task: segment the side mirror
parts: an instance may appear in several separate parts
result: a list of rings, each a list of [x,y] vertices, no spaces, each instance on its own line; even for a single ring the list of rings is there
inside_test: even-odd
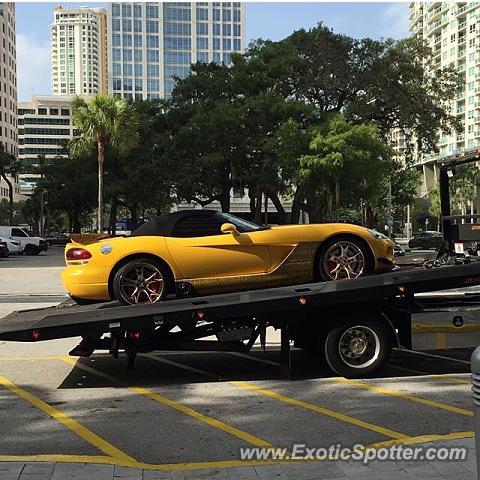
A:
[[[235,225],[231,223],[225,223],[221,225],[221,231],[222,233],[231,234],[235,236],[239,234],[239,233]]]

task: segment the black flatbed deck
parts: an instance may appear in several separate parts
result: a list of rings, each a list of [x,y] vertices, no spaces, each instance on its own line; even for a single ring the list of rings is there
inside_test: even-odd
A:
[[[134,330],[153,327],[171,319],[179,324],[198,320],[198,312],[202,312],[202,317],[211,321],[260,316],[267,314],[273,317],[277,314],[293,314],[297,311],[308,308],[318,308],[342,304],[365,303],[421,293],[480,285],[480,261],[462,265],[435,267],[428,269],[414,268],[360,278],[353,281],[345,280],[334,282],[316,283],[190,298],[168,300],[157,304],[122,306],[115,302],[102,303],[85,306],[73,305],[20,311],[12,313],[0,320],[0,340],[15,341],[32,341],[98,334],[118,330]]]

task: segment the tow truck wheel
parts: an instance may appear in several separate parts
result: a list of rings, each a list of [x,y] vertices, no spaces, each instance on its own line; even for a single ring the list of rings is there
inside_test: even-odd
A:
[[[347,378],[359,378],[369,376],[384,367],[390,355],[392,347],[392,334],[388,327],[379,321],[371,320],[347,323],[333,328],[328,334],[325,343],[325,357],[330,368],[340,375]]]
[[[113,291],[115,298],[123,304],[134,304],[155,303],[166,298],[168,291],[168,274],[164,266],[149,258],[136,258],[129,261],[118,270],[113,279]]]
[[[25,254],[29,256],[37,255],[40,253],[40,249],[37,246],[29,244],[25,246]]]

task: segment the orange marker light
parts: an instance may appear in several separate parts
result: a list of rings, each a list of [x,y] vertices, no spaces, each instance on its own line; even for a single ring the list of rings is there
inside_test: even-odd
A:
[[[399,292],[401,293],[405,293],[407,289],[406,290],[406,286],[399,286]]]
[[[195,317],[199,320],[203,320],[205,317],[205,313],[201,311],[199,311],[195,313]]]
[[[32,330],[32,340],[34,340],[35,341],[40,339],[40,335],[41,336],[39,331],[34,330],[33,332]]]
[[[299,300],[299,304],[302,305],[306,305],[307,303],[307,299],[304,297],[300,297]]]

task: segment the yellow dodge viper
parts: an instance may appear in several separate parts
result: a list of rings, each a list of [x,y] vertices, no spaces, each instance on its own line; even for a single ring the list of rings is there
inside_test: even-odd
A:
[[[151,303],[165,299],[169,294],[184,295],[210,294],[332,280],[353,279],[366,274],[391,270],[394,266],[394,245],[387,237],[376,231],[350,224],[322,224],[290,225],[274,227],[261,226],[226,213],[207,210],[190,210],[154,217],[136,230],[130,236],[98,239],[95,235],[72,236],[73,242],[67,245],[65,251],[66,268],[62,273],[62,279],[67,292],[78,301],[115,299],[124,304]]]

